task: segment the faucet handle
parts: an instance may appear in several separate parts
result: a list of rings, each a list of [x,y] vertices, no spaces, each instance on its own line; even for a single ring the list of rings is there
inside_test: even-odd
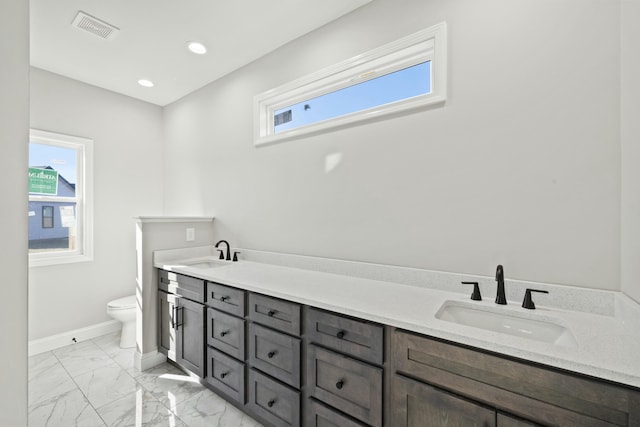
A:
[[[480,291],[478,282],[471,282],[463,281],[460,283],[467,285],[474,285],[474,288],[471,297],[471,299],[477,301],[481,301],[482,299]]]
[[[523,299],[522,307],[528,309],[535,309],[535,305],[533,301],[531,296],[531,292],[535,292],[548,294],[549,292],[545,290],[539,290],[527,288],[525,292],[524,301]]]
[[[239,251],[234,251],[233,260],[231,261],[236,262],[238,261],[238,257],[237,255],[242,252]]]
[[[220,260],[224,260],[225,259],[224,254],[224,250],[222,249],[215,249],[220,253],[219,258]]]

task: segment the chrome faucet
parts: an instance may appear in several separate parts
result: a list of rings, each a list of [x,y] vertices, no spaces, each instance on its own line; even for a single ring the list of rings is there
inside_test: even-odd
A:
[[[504,277],[503,266],[498,264],[496,271],[496,276],[495,278],[497,282],[497,292],[495,302],[496,304],[505,305],[507,304],[505,294]]]
[[[220,253],[220,259],[225,259],[230,262],[231,258],[230,247],[229,243],[225,240],[221,240],[216,243],[215,248],[218,248],[220,244],[224,243],[225,245],[226,243],[226,256],[223,255],[223,250],[219,249]]]

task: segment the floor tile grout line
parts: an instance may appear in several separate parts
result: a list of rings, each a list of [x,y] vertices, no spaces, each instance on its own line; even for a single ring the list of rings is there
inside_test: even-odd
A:
[[[155,402],[159,403],[158,410],[163,411],[168,411],[181,426],[189,427],[186,421],[180,417],[178,413],[153,394],[151,389],[147,388],[144,383],[140,381],[141,375],[136,376],[125,367],[119,364],[115,359],[120,353],[114,351],[112,356],[109,352],[107,346],[104,347],[96,342],[94,338],[65,346],[58,349],[50,350],[51,355],[60,366],[71,381],[75,390],[79,391],[82,396],[98,417],[104,426],[110,426],[100,414],[87,395],[80,387],[75,377],[70,372],[63,362],[64,357],[61,358],[55,351],[89,341],[103,353],[114,365],[118,367],[120,371],[124,371],[129,377],[133,379],[137,386],[145,393],[149,394]],[[95,368],[77,375],[84,375],[101,368]],[[196,395],[205,391],[210,391],[204,386]],[[100,406],[102,407],[116,401],[115,400]],[[59,398],[60,394],[52,398]],[[68,393],[74,390],[70,390]]]
[[[120,368],[128,374],[135,381],[137,385],[141,387],[143,391],[153,397],[154,400],[160,404],[160,406],[164,408],[169,411],[173,415],[181,422],[183,423],[185,427],[188,427],[187,423],[179,417],[177,413],[176,413],[159,399],[156,398],[151,392],[143,383],[139,381],[138,377],[132,375],[123,367],[119,365],[117,361],[98,344],[94,342],[95,345],[105,352],[110,359]],[[109,403],[102,405],[105,406],[109,404]],[[103,420],[107,426],[109,425]]]
[[[99,413],[82,389],[81,389],[76,380],[71,374],[60,360],[56,354],[52,352],[73,383],[75,384],[76,388],[82,395],[85,399],[88,405],[92,408],[95,413],[103,423],[105,427],[109,427],[107,423]],[[99,346],[93,342],[93,339],[86,340],[91,342],[102,351],[111,359],[109,355]],[[76,343],[69,346],[72,346],[80,343]],[[85,340],[81,342],[86,342]],[[86,372],[91,372],[90,370]]]

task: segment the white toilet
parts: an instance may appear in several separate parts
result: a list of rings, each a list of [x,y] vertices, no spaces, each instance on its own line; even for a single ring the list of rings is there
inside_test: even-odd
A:
[[[134,295],[129,296],[114,300],[109,302],[107,306],[107,314],[116,320],[122,322],[122,328],[120,344],[120,348],[128,348],[135,347],[136,343],[136,296]]]

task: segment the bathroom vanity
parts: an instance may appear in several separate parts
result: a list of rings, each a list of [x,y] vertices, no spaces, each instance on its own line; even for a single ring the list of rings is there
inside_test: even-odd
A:
[[[621,322],[616,317],[545,308],[540,303],[539,313],[529,312],[510,302],[506,313],[525,321],[556,322],[573,340],[543,336],[530,339],[464,325],[441,318],[447,307],[474,304],[468,296],[432,288],[405,285],[307,269],[244,260],[237,263],[214,263],[211,257],[179,259],[179,251],[166,251],[154,260],[158,271],[159,346],[171,361],[201,378],[202,383],[263,423],[272,426],[400,427],[405,426],[640,426],[640,367],[618,352],[638,350],[638,334],[629,322],[636,322],[633,304],[617,310],[630,317]],[[593,346],[602,332],[618,345],[595,352]],[[481,301],[470,308],[496,314],[491,302]],[[584,324],[588,316],[596,316],[591,324]],[[586,328],[591,329],[591,339],[585,335]]]

